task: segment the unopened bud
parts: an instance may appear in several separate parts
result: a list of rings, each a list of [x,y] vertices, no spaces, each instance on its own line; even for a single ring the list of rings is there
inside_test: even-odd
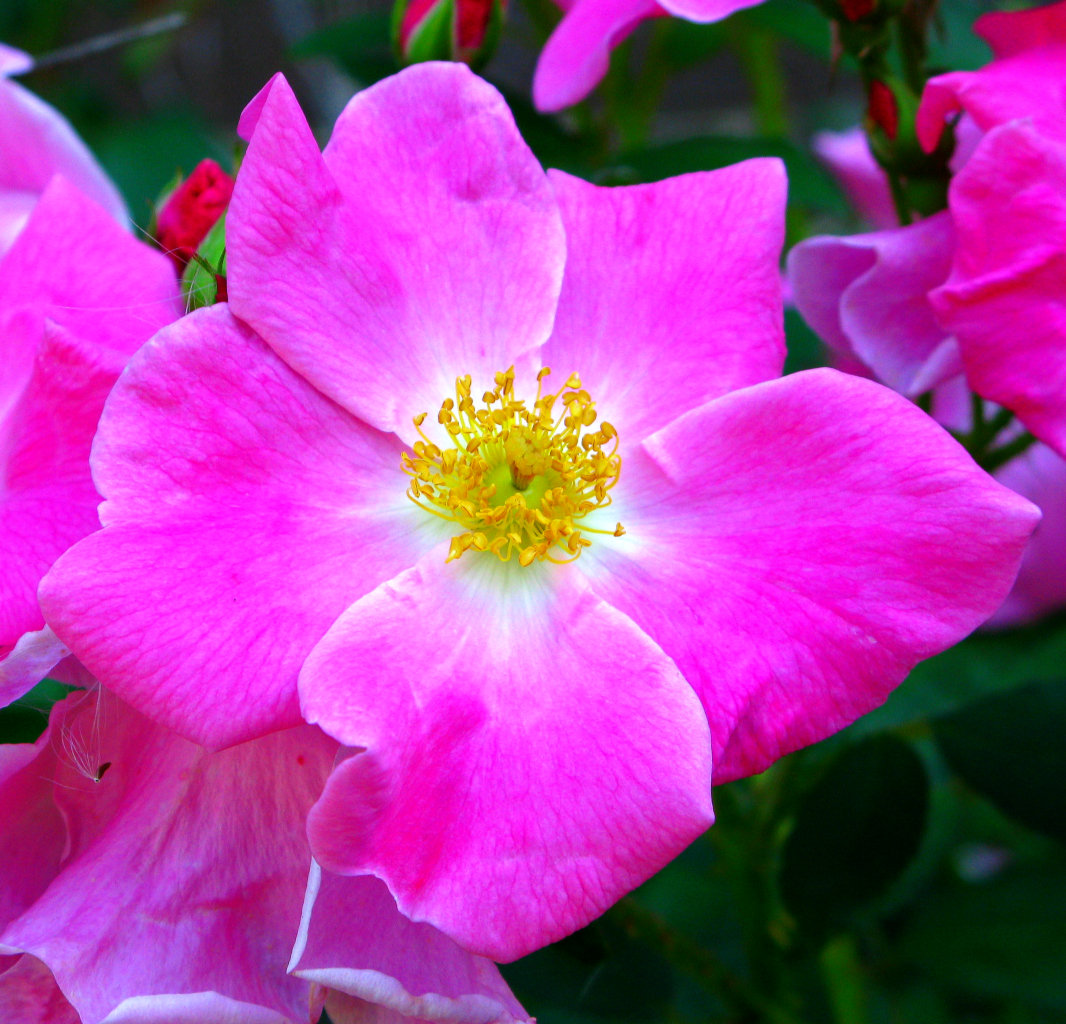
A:
[[[466,63],[475,69],[484,65],[495,50],[505,14],[506,0],[396,0],[393,15],[394,44],[401,63],[406,65],[431,60],[448,60]]]
[[[877,0],[840,0],[840,4],[841,10],[847,20],[854,23],[867,17],[874,12],[878,5]]]
[[[873,80],[870,84],[869,90],[868,115],[872,122],[881,128],[887,138],[893,141],[898,137],[900,120],[899,107],[895,94],[883,81]]]
[[[157,214],[155,236],[161,248],[171,256],[180,271],[184,269],[211,229],[227,209],[233,190],[233,180],[214,160],[203,160],[186,180],[180,183],[161,204]]]

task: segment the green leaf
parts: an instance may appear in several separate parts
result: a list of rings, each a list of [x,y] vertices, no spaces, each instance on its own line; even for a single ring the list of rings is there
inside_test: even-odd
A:
[[[1007,815],[1029,827],[1066,842],[1066,681],[1030,685],[984,698],[934,722],[934,734],[948,763],[972,788],[986,797]]]
[[[784,368],[784,375],[827,365],[825,347],[819,338],[803,319],[796,309],[786,308],[784,315],[787,349],[787,356]]]
[[[783,851],[780,881],[783,902],[810,937],[822,937],[864,905],[884,893],[917,853],[925,830],[929,798],[929,781],[921,761],[906,742],[884,735],[845,749],[804,796]]]
[[[968,885],[958,884],[925,902],[898,944],[898,955],[943,984],[972,996],[1020,1000],[1049,1009],[1066,1010],[1066,874],[1061,870],[1010,870],[989,881]]]
[[[125,195],[135,224],[146,227],[154,213],[154,204],[164,186],[173,179],[176,167],[191,171],[205,156],[226,163],[226,149],[219,144],[208,127],[193,115],[179,112],[164,112],[140,120],[119,122],[101,130],[90,132],[88,140],[105,168]]]
[[[45,679],[20,699],[0,710],[0,744],[34,743],[46,727],[50,708],[75,688],[50,679]]]
[[[1066,664],[1066,616],[1060,615],[1034,626],[1016,630],[976,633],[947,651],[918,665],[884,705],[860,719],[846,732],[852,737],[866,735],[955,711],[988,694],[1009,690],[1026,683],[1060,679]]]
[[[623,154],[607,173],[618,181],[651,182],[689,172],[718,169],[754,157],[778,157],[784,161],[788,174],[790,200],[820,211],[846,212],[847,203],[837,184],[812,156],[786,140],[768,137],[747,138],[726,136],[704,136]]]
[[[326,56],[334,59],[351,75],[367,86],[396,72],[398,67],[390,39],[390,15],[388,11],[374,11],[333,23],[306,36],[293,45],[290,52],[295,59],[318,56]]]
[[[769,0],[763,3],[739,12],[733,17],[793,42],[803,49],[828,61],[830,57],[830,30],[826,18],[808,0]]]

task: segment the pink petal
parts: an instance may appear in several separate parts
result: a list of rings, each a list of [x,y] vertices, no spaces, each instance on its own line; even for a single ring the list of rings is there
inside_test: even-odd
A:
[[[13,647],[0,658],[0,708],[4,707],[23,696],[39,682],[62,660],[68,657],[70,651],[56,636],[50,628],[46,627],[40,630],[23,633]]]
[[[125,1000],[105,1018],[102,1024],[290,1024],[290,1018],[261,1006],[228,998],[215,992],[201,992],[196,994],[136,996]],[[296,1024],[308,1019],[306,1012],[296,1019]]]
[[[944,212],[906,227],[864,235],[810,238],[796,246],[789,255],[788,270],[798,310],[819,335],[836,349],[856,356],[876,374],[877,378],[905,395],[918,395],[957,374],[961,368],[957,347],[935,317],[927,295],[947,278],[955,245],[951,214]]]
[[[102,207],[113,220],[124,227],[128,224],[128,214],[120,194],[84,143],[64,117],[51,106],[18,84],[0,77],[0,191],[42,193],[54,175],[61,174],[84,195]],[[20,61],[25,66],[26,55],[6,48],[0,55],[0,74],[18,73]],[[82,233],[80,224],[77,231],[67,232],[73,239]],[[68,226],[79,223],[73,220]]]
[[[324,872],[316,864],[312,869],[303,920],[290,967],[297,976],[404,1016],[465,1024],[504,1024],[530,1020],[491,961],[467,952],[430,925],[412,922],[400,914],[384,882],[370,876],[344,877]]]
[[[581,558],[597,593],[635,620],[675,661],[703,700],[714,741],[715,783],[761,771],[782,755],[831,734],[882,702],[916,662],[954,644],[992,614],[1009,590],[1039,512],[1028,502],[992,481],[946,433],[909,402],[879,385],[829,370],[816,369],[733,393],[681,418],[645,443],[646,455],[629,459],[615,510],[629,532],[619,543],[594,545]]]
[[[398,441],[369,428],[315,391],[221,305],[194,313],[157,336],[133,361],[110,398],[94,449],[94,474],[105,501],[100,513],[106,528],[67,551],[41,585],[41,602],[49,623],[94,674],[138,709],[192,739],[217,748],[300,722],[295,678],[308,652],[348,604],[418,559],[439,537],[426,517],[406,497]]]
[[[829,168],[841,184],[852,204],[862,217],[878,229],[896,228],[899,223],[886,175],[871,153],[865,131],[859,126],[843,132],[820,132],[812,138],[812,147],[817,155]]]
[[[688,410],[729,391],[779,376],[785,356],[779,262],[784,229],[786,178],[780,161],[762,158],[717,171],[687,175],[648,185],[600,188],[556,171],[550,172],[567,232],[568,260],[554,331],[541,356],[561,382],[575,370],[596,402],[600,416],[616,426],[624,443],[634,444]]]
[[[936,146],[947,118],[961,110],[966,111],[983,132],[1017,118],[1029,118],[1042,129],[1061,134],[1066,127],[1066,88],[1062,82],[1066,67],[1066,4],[1054,3],[1041,8],[986,14],[975,23],[974,32],[988,41],[996,57],[991,63],[976,71],[952,72],[929,79],[917,115],[918,136],[923,146],[930,151]]]
[[[9,1024],[82,1024],[76,1012],[62,994],[48,968],[33,956],[23,955],[15,958],[12,964],[5,970],[0,965],[0,1019]]]
[[[103,1020],[144,1021],[154,1019],[145,1013],[107,1016],[133,997],[216,993],[298,1022],[307,1017],[308,984],[285,974],[286,961],[297,930],[309,856],[302,823],[333,762],[337,745],[318,730],[305,725],[213,755],[148,721],[101,689],[67,698],[52,714],[60,765],[55,775],[54,799],[69,826],[70,844],[61,872],[44,894],[0,935],[4,947],[28,951],[47,964],[85,1024]],[[261,1012],[250,1017],[207,1017],[262,1022],[276,1019]]]
[[[963,170],[953,180],[949,199],[959,241],[949,281],[929,296],[942,325],[957,337],[969,384],[977,393],[1014,411],[1027,428],[1061,454],[1066,453],[1066,315],[1062,300],[1066,283],[1066,146],[1050,141],[1026,124],[1004,126],[989,133]]]
[[[763,0],[661,0],[663,8],[672,15],[697,23],[707,23],[719,21],[740,10],[758,5]]]
[[[37,193],[18,190],[0,190],[0,256],[8,249],[25,225],[38,199]]]
[[[499,960],[514,959],[585,924],[675,856],[711,823],[709,746],[705,720],[698,702],[671,662],[625,617],[592,596],[576,570],[538,562],[526,569],[482,555],[446,565],[441,547],[414,567],[360,600],[341,617],[308,658],[299,680],[303,713],[345,744],[364,749],[336,768],[307,825],[315,855],[327,870],[345,874],[373,873],[386,881],[405,917],[430,923],[473,952]]]
[[[435,411],[454,390],[455,377],[468,373],[482,383],[541,345],[550,332],[565,260],[565,239],[553,195],[540,166],[519,135],[503,98],[461,64],[420,64],[357,94],[339,118],[331,142],[321,157],[288,84],[279,78],[264,101],[236,187],[228,220],[230,302],[235,313],[250,324],[292,366],[328,396],[376,427],[410,436],[412,416]]]
[[[534,75],[533,96],[536,107],[543,112],[553,112],[577,103],[596,87],[607,72],[611,50],[622,42],[644,19],[665,15],[665,11],[656,0],[576,0],[568,9],[541,52]]]
[[[1043,516],[1026,548],[1017,580],[1009,596],[990,621],[990,625],[997,627],[1013,626],[1032,620],[1066,605],[1066,462],[1048,447],[1038,444],[1023,455],[1010,461],[995,475],[999,481],[1040,506]]]
[[[1005,59],[1034,49],[1057,46],[1066,46],[1066,5],[1060,2],[1025,10],[1005,11],[988,13],[976,20],[973,32],[988,42],[997,59]]]
[[[96,508],[99,501],[89,473],[89,451],[103,404],[117,376],[112,358],[51,322],[43,328],[31,372],[19,398],[0,423],[6,438],[0,468],[3,486],[0,490],[0,546],[6,571],[0,576],[0,645],[13,646],[25,632],[40,630],[44,624],[36,596],[38,584],[51,565],[70,545],[99,527]]]
[[[47,187],[28,224],[0,265],[0,309],[7,315],[20,307],[32,307],[82,339],[112,353],[116,375],[129,356],[154,333],[182,314],[180,292],[171,262],[164,254],[131,237],[99,206],[62,178],[57,178]]]
[[[65,825],[52,799],[51,779],[55,773],[56,759],[53,733],[47,729],[35,744],[0,744],[0,931],[27,909],[41,895],[57,874],[67,838]],[[0,1007],[3,1003],[3,975],[0,975]],[[0,1014],[0,1020],[9,1020]]]
[[[20,74],[31,69],[34,64],[33,58],[28,54],[0,42],[0,76],[7,76]]]

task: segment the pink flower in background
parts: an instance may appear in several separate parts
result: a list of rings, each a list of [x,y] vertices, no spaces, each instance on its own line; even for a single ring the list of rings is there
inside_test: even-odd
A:
[[[326,997],[340,1021],[357,1000],[408,1015],[466,1024],[527,1020],[493,964],[463,951],[433,928],[403,919],[383,883],[374,878],[335,879],[316,869],[305,896],[311,862],[304,821],[332,766],[338,745],[313,726],[301,725],[214,755],[153,723],[99,687],[72,694],[53,709],[48,729],[36,744],[0,746],[0,956],[0,1007],[5,1021],[94,1024],[302,1024],[315,1021]],[[21,1004],[33,1006],[39,1017],[13,1012]]]
[[[844,132],[823,131],[817,134],[810,140],[813,150],[839,180],[848,198],[860,215],[878,229],[886,229],[898,226],[898,220],[886,176],[871,153],[865,131],[857,126]]]
[[[717,22],[739,10],[756,5],[760,0],[642,0],[556,0],[565,13],[562,20],[546,43],[539,57],[533,81],[533,98],[538,109],[547,112],[556,111],[577,103],[593,90],[607,72],[611,52],[643,21],[651,17],[673,16],[700,23]]]
[[[8,77],[30,69],[33,62],[28,55],[0,44],[0,255],[12,243],[38,199],[55,174],[61,174],[88,197],[100,205],[121,225],[129,223],[125,205],[119,193],[89,150],[59,112]]]
[[[986,619],[1007,594],[1037,511],[977,469],[957,444],[905,400],[874,384],[824,370],[777,380],[784,356],[779,275],[785,184],[780,163],[767,159],[633,188],[598,188],[556,171],[546,176],[519,136],[501,96],[459,64],[421,64],[355,96],[321,154],[288,86],[279,76],[248,106],[241,125],[250,142],[227,219],[229,303],[196,312],[163,331],[134,358],[104,412],[93,456],[104,529],[68,551],[41,586],[48,622],[96,675],[150,718],[214,749],[297,725],[302,715],[348,748],[308,819],[313,853],[334,876],[382,878],[406,917],[433,925],[473,952],[508,960],[580,927],[669,860],[711,823],[711,779],[736,779],[836,730],[881,702],[916,662],[952,644]]]
[[[89,471],[89,450],[104,401],[130,354],[154,332],[181,314],[180,297],[174,271],[166,257],[134,239],[103,210],[62,178],[55,178],[36,205],[24,230],[0,262],[0,564],[0,707],[13,701],[41,679],[67,651],[45,627],[36,596],[38,582],[53,562],[68,546],[100,526],[96,509],[99,502]]]
[[[1066,79],[1066,3],[1061,2],[1029,10],[989,13],[976,20],[973,31],[990,45],[995,59],[980,70],[950,72],[928,80],[917,116],[917,128],[920,141],[927,152],[935,149],[947,120],[963,112],[983,132],[1019,118],[1031,122],[1041,133],[1060,138],[1066,137],[1066,96],[1063,83]]]
[[[910,226],[864,235],[810,238],[794,248],[787,263],[798,309],[840,358],[857,358],[877,379],[912,397],[952,381],[962,373],[973,391],[1014,411],[1023,424],[1055,450],[1040,445],[997,472],[996,477],[1038,503],[1044,513],[1011,596],[993,621],[1003,625],[1022,621],[1066,603],[1066,555],[1060,541],[1066,526],[1066,465],[1060,456],[1066,448],[1066,323],[1060,307],[1066,284],[1066,127],[1062,73],[1066,68],[1066,3],[1037,10],[984,16],[975,29],[990,42],[997,58],[984,70],[943,75],[929,82],[918,116],[925,147],[935,147],[945,117],[961,113],[948,210]],[[874,195],[870,176],[877,168],[871,157],[864,172],[858,155],[846,172],[866,182],[865,203]]]

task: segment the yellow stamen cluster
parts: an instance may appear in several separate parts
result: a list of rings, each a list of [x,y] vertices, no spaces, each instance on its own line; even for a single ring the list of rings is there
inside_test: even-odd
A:
[[[584,533],[623,536],[621,523],[611,532],[576,525],[588,512],[611,505],[611,492],[621,472],[617,431],[606,421],[595,432],[588,431],[597,418],[594,404],[575,373],[558,392],[542,395],[542,382],[552,372],[547,367],[539,371],[537,396],[531,409],[514,397],[514,367],[495,375],[495,388],[482,395],[483,408],[477,408],[471,396],[471,376],[456,380],[455,399],[445,399],[437,417],[456,446],[442,450],[422,432],[425,412],[413,419],[421,439],[402,458],[402,467],[411,479],[407,495],[424,510],[464,527],[464,532],[452,538],[447,561],[460,558],[467,550],[488,551],[508,562],[515,553],[522,567],[540,559],[558,563],[573,561],[591,542]]]

